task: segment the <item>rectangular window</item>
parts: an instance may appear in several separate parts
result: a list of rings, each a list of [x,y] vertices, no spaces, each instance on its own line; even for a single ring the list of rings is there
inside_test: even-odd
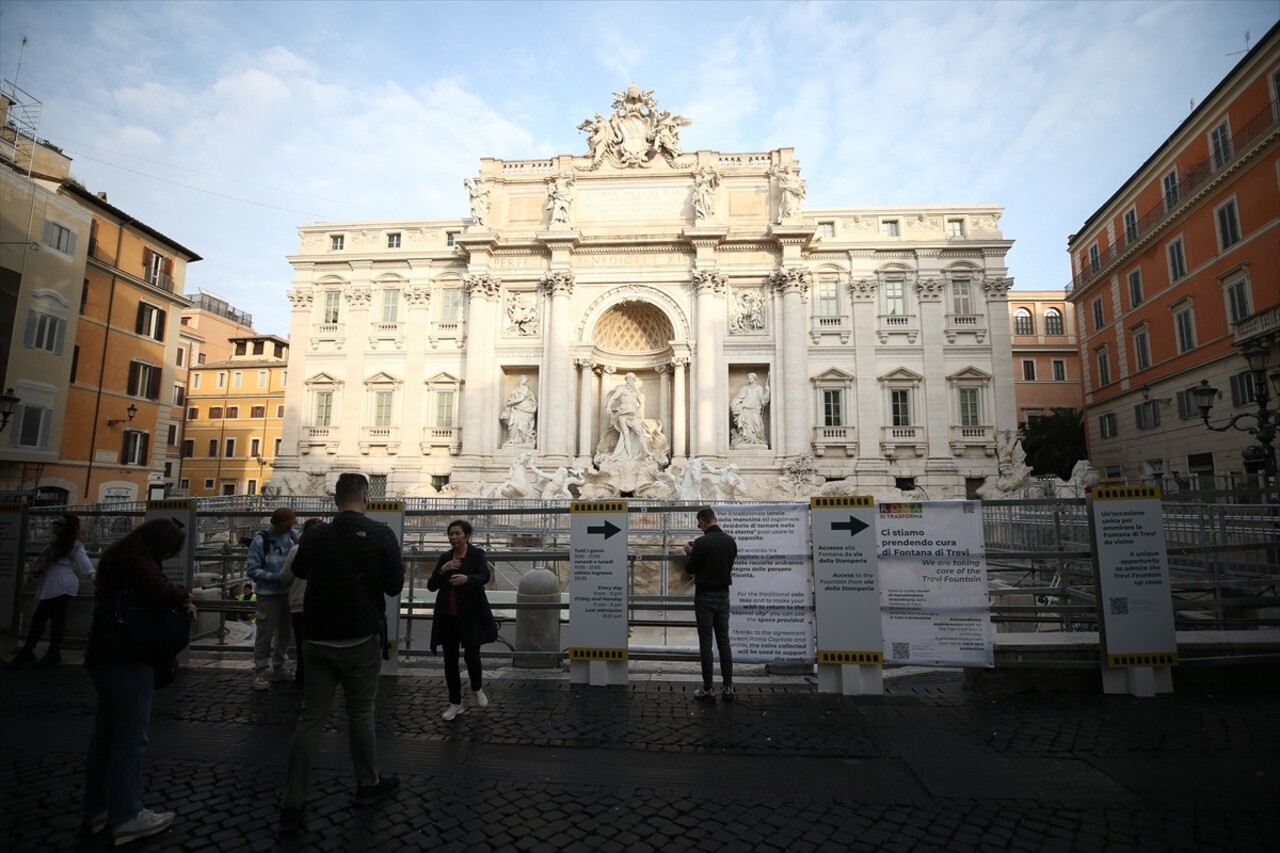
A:
[[[1108,351],[1104,350],[1099,350],[1096,357],[1098,369],[1098,387],[1109,385],[1111,381]]]
[[[953,307],[953,312],[958,315],[967,315],[973,313],[972,294],[971,282],[968,278],[952,280],[951,284]]]
[[[387,234],[387,248],[392,249],[397,249],[401,247],[401,232],[391,232]]]
[[[389,427],[392,423],[392,400],[393,392],[389,391],[377,391],[374,395],[374,412],[373,425],[376,427]]]
[[[1149,369],[1151,365],[1150,358],[1150,346],[1148,333],[1145,328],[1134,332],[1132,336],[1136,365],[1138,370],[1145,370]]]
[[[1036,366],[1034,360],[1031,360],[1023,360],[1022,367],[1023,377],[1025,381],[1035,381],[1036,377]]]
[[[199,415],[198,407],[192,407],[188,408],[187,413],[187,420],[193,420],[198,419]]]
[[[243,381],[243,371],[234,371],[232,374],[232,388],[241,388]]]
[[[1091,306],[1092,310],[1093,326],[1095,332],[1101,330],[1105,323],[1105,313],[1103,300],[1099,298],[1093,301]]]
[[[227,373],[224,371],[219,371],[216,375],[216,384],[218,389],[226,388],[227,382]]]
[[[60,356],[64,348],[66,324],[63,319],[32,309],[28,311],[24,336],[24,345],[30,348],[46,351]]]
[[[179,367],[183,367],[186,359],[186,347],[179,347],[176,351],[176,365]]]
[[[1045,335],[1054,336],[1064,336],[1064,326],[1062,313],[1057,308],[1049,308],[1045,311],[1044,318]]]
[[[1093,273],[1097,273],[1100,268],[1100,254],[1098,245],[1095,243],[1089,247],[1089,259],[1090,271]]]
[[[315,397],[315,412],[314,425],[320,427],[327,427],[331,425],[333,398],[333,391],[318,391]]]
[[[125,465],[146,466],[148,459],[149,435],[143,432],[132,430],[125,430],[124,435],[121,463]]]
[[[1117,419],[1115,413],[1108,413],[1100,416],[1098,420],[1099,428],[1099,432],[1102,438],[1114,438],[1117,434]]]
[[[167,446],[175,446],[177,442],[177,424],[169,424],[167,432]]]
[[[227,406],[226,419],[238,419],[238,406]]]
[[[67,255],[75,255],[77,236],[73,231],[51,220],[46,219],[44,223],[44,242],[46,246]]]
[[[436,402],[435,425],[439,428],[450,428],[454,427],[455,405],[455,391],[438,391],[436,395]]]
[[[201,388],[201,384],[202,374],[198,373],[193,373],[191,376],[191,387],[193,390],[197,390]]]
[[[1227,298],[1230,322],[1237,323],[1249,316],[1252,312],[1248,283],[1248,279],[1242,278],[1227,285],[1225,289]]]
[[[285,405],[281,404],[277,406],[276,413],[276,418],[282,419],[284,416],[284,406]]]
[[[1138,220],[1136,208],[1130,208],[1124,215],[1124,226],[1126,243],[1132,243],[1136,241],[1138,237]]]
[[[26,403],[17,405],[10,428],[13,433],[9,440],[11,446],[19,447],[47,449],[48,442],[53,413],[52,409]]]
[[[387,323],[394,323],[398,321],[399,299],[399,290],[383,290],[382,315],[382,322]]]
[[[1255,374],[1251,371],[1245,371],[1231,376],[1230,379],[1232,400],[1233,406],[1240,407],[1255,404],[1257,399],[1257,389],[1255,383]]]
[[[1241,239],[1241,232],[1235,200],[1231,200],[1219,207],[1216,212],[1217,228],[1220,248],[1224,250],[1238,243]]]
[[[1174,310],[1174,321],[1178,351],[1181,354],[1193,349],[1195,345],[1194,317],[1190,305],[1186,304]]]
[[[819,316],[828,317],[837,316],[839,312],[838,287],[837,281],[822,281],[818,283],[817,294],[817,312]]]
[[[185,404],[185,391],[182,385],[174,385],[173,390],[173,405],[181,407]]]
[[[1154,401],[1145,401],[1135,406],[1135,423],[1138,430],[1147,430],[1152,429],[1159,425],[1159,416],[1157,403]]]
[[[955,239],[964,237],[964,221],[961,219],[947,219],[947,237]]]
[[[199,353],[197,357],[197,365],[205,365],[207,357],[205,353]]]
[[[253,479],[249,479],[247,482],[246,494],[251,496],[257,494],[257,480]]]
[[[210,478],[206,478],[204,481],[204,489],[212,489],[214,486],[214,479]]]
[[[335,290],[330,290],[325,292],[323,322],[328,324],[337,323],[339,320],[339,312],[341,293]]]
[[[834,427],[843,426],[843,405],[841,389],[822,389],[823,426]]]
[[[826,221],[817,223],[817,236],[821,238],[833,238],[834,236],[835,227],[834,222]]]
[[[75,383],[77,379],[78,369],[78,363],[80,351],[80,348],[77,344],[73,349],[69,378],[69,383]]]
[[[1187,275],[1187,264],[1182,239],[1178,238],[1168,245],[1167,251],[1171,283],[1178,281]]]
[[[889,279],[884,282],[886,314],[900,316],[906,314],[905,282],[900,279]]]
[[[1055,359],[1052,363],[1053,375],[1054,381],[1062,382],[1067,380],[1065,360]]]
[[[1136,307],[1144,301],[1142,278],[1140,269],[1134,269],[1128,275],[1127,280],[1131,307]]]
[[[222,406],[211,406],[209,410],[209,419],[222,419],[224,416],[224,410]]]
[[[190,439],[186,439],[182,441],[181,450],[181,458],[191,458],[194,454],[194,440]]]
[[[269,372],[266,370],[259,370],[257,376],[257,388],[264,388],[268,387],[269,379]]]
[[[450,247],[456,245],[456,237],[458,236],[458,232],[446,232],[446,245]]]
[[[1162,182],[1165,207],[1165,211],[1171,211],[1178,205],[1180,198],[1178,177],[1176,168],[1164,177]]]
[[[911,397],[911,392],[907,389],[891,389],[891,398],[892,426],[912,426]]]
[[[265,418],[265,406],[258,405],[258,406],[251,406],[251,417],[255,419],[260,419]]]
[[[261,439],[257,438],[252,438],[251,441],[250,452],[250,456],[255,458],[260,456],[261,444]]]
[[[1211,150],[1214,169],[1221,168],[1233,155],[1233,150],[1228,122],[1224,120],[1221,124],[1214,128],[1210,135]]]
[[[129,368],[127,392],[130,396],[141,397],[152,400],[158,400],[160,396],[160,390],[161,370],[155,366],[138,362],[131,362]]]
[[[883,220],[881,223],[881,235],[888,237],[896,237],[900,236],[899,224],[899,220]]]
[[[155,306],[142,302],[138,306],[135,328],[136,333],[162,342],[165,337],[165,330],[166,312]]]
[[[258,340],[253,342],[252,349],[253,355],[263,355],[265,351],[265,341]]]
[[[980,394],[978,388],[960,388],[959,392],[960,426],[981,426]]]
[[[461,320],[461,288],[446,288],[441,291],[441,297],[438,317],[441,322],[451,323]]]
[[[225,439],[225,449],[224,458],[231,458],[235,456],[236,439],[232,438]]]
[[[345,241],[344,235],[331,235],[331,251],[339,251],[344,249]]]
[[[1178,413],[1180,419],[1185,420],[1199,417],[1199,409],[1192,389],[1186,389],[1176,393]]]

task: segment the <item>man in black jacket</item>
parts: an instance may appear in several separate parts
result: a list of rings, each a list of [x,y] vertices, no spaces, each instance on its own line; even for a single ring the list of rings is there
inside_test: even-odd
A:
[[[398,596],[405,582],[399,544],[393,532],[384,524],[368,519],[368,480],[361,474],[343,473],[336,483],[335,502],[339,511],[330,524],[319,527],[302,540],[292,566],[293,574],[308,581],[304,601],[304,627],[307,668],[303,707],[290,745],[286,786],[283,796],[279,835],[286,838],[303,831],[305,802],[310,768],[338,684],[342,685],[348,713],[349,740],[357,781],[355,806],[372,806],[393,796],[399,788],[399,779],[379,777],[374,722],[377,685],[386,642],[384,595]]]
[[[699,642],[703,687],[694,694],[698,701],[714,703],[712,637],[713,631],[719,655],[723,686],[722,699],[730,703],[735,697],[732,680],[732,656],[729,634],[729,601],[732,570],[738,552],[735,540],[718,526],[716,515],[710,507],[705,507],[696,512],[696,523],[703,535],[683,547],[688,558],[687,570],[695,580],[695,615]]]

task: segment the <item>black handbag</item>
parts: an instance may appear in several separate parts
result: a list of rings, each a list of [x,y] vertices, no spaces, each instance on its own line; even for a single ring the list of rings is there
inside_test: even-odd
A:
[[[112,658],[152,663],[172,661],[190,643],[192,619],[183,606],[165,606],[159,607],[141,604],[132,592],[124,591],[118,596],[115,609],[110,611],[101,611],[94,623],[103,622],[98,638],[103,653]]]

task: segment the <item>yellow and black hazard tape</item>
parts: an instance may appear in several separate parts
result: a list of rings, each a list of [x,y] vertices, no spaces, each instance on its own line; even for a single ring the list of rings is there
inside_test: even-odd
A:
[[[854,496],[833,496],[821,497],[811,496],[811,509],[858,508],[868,508],[874,506],[874,497],[862,495]]]
[[[1162,496],[1159,486],[1149,485],[1145,486],[1095,486],[1092,493],[1095,500],[1121,500],[1144,499],[1158,499]]]
[[[883,665],[884,661],[883,651],[852,651],[818,650],[817,655],[817,663],[822,664],[846,664]]]
[[[368,508],[368,512],[400,512],[403,508],[403,501],[398,499],[378,499],[369,501]]]
[[[593,501],[571,501],[570,506],[570,513],[627,513],[627,502],[622,500],[595,500]]]
[[[1175,666],[1179,663],[1178,653],[1123,653],[1107,655],[1107,665],[1111,668],[1123,668],[1147,666]]]
[[[191,508],[193,504],[192,499],[186,498],[170,498],[172,499],[149,500],[145,503],[147,512],[161,510],[186,510]]]
[[[572,647],[568,649],[570,660],[591,660],[614,661],[628,661],[628,650],[624,648],[586,648]]]

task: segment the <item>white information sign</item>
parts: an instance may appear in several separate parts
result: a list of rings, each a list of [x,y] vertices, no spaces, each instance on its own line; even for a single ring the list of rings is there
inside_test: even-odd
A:
[[[194,571],[194,554],[198,541],[198,532],[195,500],[190,498],[176,499],[148,500],[145,505],[145,522],[157,519],[172,519],[183,527],[185,534],[182,548],[178,554],[162,562],[163,571],[171,583],[184,585],[189,591],[193,585]]]
[[[979,501],[938,501],[878,504],[876,545],[879,564],[885,660],[903,664],[986,667],[995,665],[988,607],[988,588],[981,506]]]
[[[398,669],[398,653],[401,646],[400,613],[400,599],[395,596],[384,596],[388,644],[388,659],[383,661],[381,673],[386,674],[395,674]],[[388,525],[399,543],[403,543],[404,519],[404,501],[389,499],[370,500],[366,516],[371,519]]]
[[[874,500],[868,496],[812,497],[811,504],[817,648],[819,663],[879,664],[883,662],[880,596],[875,552],[876,534]]]
[[[720,527],[735,539],[738,547],[730,596],[730,640],[735,660],[782,663],[812,663],[814,659],[813,601],[810,533],[807,504],[770,503],[766,504],[728,504],[714,507]]]
[[[1151,487],[1096,487],[1090,505],[1093,518],[1100,609],[1103,625],[1102,635],[1107,665],[1111,667],[1140,666],[1168,666],[1177,663],[1177,648],[1161,502],[1158,489]]]
[[[25,568],[24,556],[27,512],[24,502],[18,501],[0,502],[0,637],[17,637],[21,604],[21,593]]]
[[[629,527],[626,501],[571,501],[569,657],[571,662],[571,682],[593,684],[625,683],[628,654],[627,540]]]

